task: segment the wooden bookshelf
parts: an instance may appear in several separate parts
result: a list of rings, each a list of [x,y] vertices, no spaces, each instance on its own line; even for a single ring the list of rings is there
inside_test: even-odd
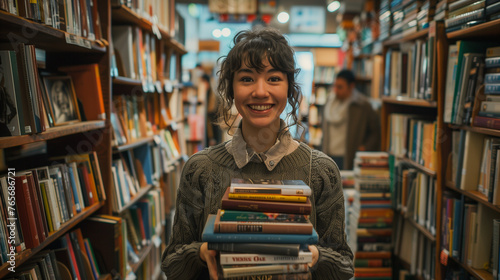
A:
[[[436,241],[436,237],[426,228],[416,222],[413,218],[404,216],[406,217],[404,218],[414,227],[428,239],[432,242],[434,242]]]
[[[11,14],[5,11],[0,11],[0,21],[2,25],[2,29],[0,31],[2,41],[7,40],[9,34],[22,34],[23,43],[28,44],[32,44],[47,51],[66,52],[89,53],[99,53],[104,54],[106,51],[105,43],[98,41],[94,41],[68,33],[64,31]],[[69,43],[67,42],[68,38],[74,39],[79,42]]]
[[[143,263],[146,258],[150,253],[152,250],[154,246],[154,244],[151,240],[148,245],[141,249],[141,250],[138,254],[139,260],[137,263],[131,264],[131,268],[134,273],[136,273],[139,268]]]
[[[60,229],[56,231],[51,233],[40,245],[34,248],[25,250],[18,254],[15,261],[16,265],[16,268],[20,266],[36,254],[42,250],[50,244],[65,234],[69,231],[79,223],[97,211],[104,205],[104,202],[99,202],[82,210],[82,211],[65,223],[61,225]],[[0,268],[0,278],[5,277],[10,271],[6,268],[10,267],[9,263],[4,263]]]
[[[112,81],[114,86],[120,86],[118,85],[125,86],[141,86],[142,88],[142,83],[140,80],[132,79],[132,78],[117,76],[119,77],[113,77],[113,79]]]
[[[469,273],[476,279],[483,280],[493,280],[493,278],[492,274],[485,270],[479,269],[475,269],[459,261],[455,258],[450,256],[449,259],[456,263],[466,270]]]
[[[472,190],[468,191],[469,190],[463,190],[455,187],[452,183],[448,182],[447,181],[446,186],[449,190],[456,192],[457,192],[477,202],[484,205],[493,210],[500,213],[500,207],[495,205],[488,201],[488,198],[482,193],[476,190]]]
[[[137,202],[146,195],[149,191],[155,187],[154,185],[146,185],[148,186],[141,187],[140,191],[133,197],[131,199],[128,203],[124,205],[118,214],[122,214],[123,213],[129,208]]]
[[[470,126],[463,125],[461,126],[451,125],[450,123],[450,128],[454,129],[458,129],[465,130],[482,134],[498,137],[500,137],[500,130],[491,129],[487,128]]]
[[[412,41],[418,39],[426,37],[428,34],[428,29],[423,29],[425,30],[420,30],[414,33],[407,36],[403,36],[402,34],[399,34],[391,36],[388,40],[384,41],[383,44],[385,46],[389,46],[398,45],[404,42]]]
[[[363,76],[356,76],[356,82],[364,83],[368,83],[372,81],[372,78],[371,77]]]
[[[148,137],[142,138],[137,140],[133,142],[118,146],[114,146],[113,148],[113,152],[116,153],[128,150],[130,150],[148,143],[150,143],[154,140],[154,136],[150,136]]]
[[[0,149],[8,148],[31,143],[50,140],[78,133],[81,133],[105,128],[105,121],[86,121],[73,124],[49,128],[44,132],[37,134],[26,135],[9,137],[0,137]]]
[[[405,157],[396,157],[397,160],[410,164],[423,173],[424,173],[429,176],[435,177],[437,176],[437,172],[426,167],[412,160]]]
[[[447,33],[447,39],[485,39],[490,40],[492,35],[495,37],[499,35],[498,31],[500,27],[500,18],[492,21],[487,22],[465,29]]]
[[[398,96],[399,97],[389,97],[386,96],[382,97],[382,102],[387,103],[400,105],[409,106],[423,107],[432,108],[437,108],[437,103],[434,101],[430,101],[419,99],[410,98]]]

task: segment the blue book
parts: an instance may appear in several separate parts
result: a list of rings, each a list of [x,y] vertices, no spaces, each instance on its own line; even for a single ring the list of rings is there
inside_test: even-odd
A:
[[[76,208],[77,213],[80,213],[82,208],[79,200],[78,192],[73,168],[70,166],[68,166],[69,177],[71,186],[73,191],[73,197]]]
[[[459,199],[455,199],[454,202],[454,210],[453,225],[454,229],[453,233],[452,256],[460,260],[461,245],[462,233],[463,229],[462,225],[463,221],[463,203],[464,205],[463,197],[465,196],[460,196],[463,198]]]
[[[318,235],[314,228],[312,234],[269,234],[247,233],[240,233],[236,234],[232,233],[214,233],[214,226],[216,215],[214,214],[210,214],[207,219],[202,235],[202,241],[215,243],[219,242],[238,243],[268,243],[291,244],[316,244],[318,241]]]

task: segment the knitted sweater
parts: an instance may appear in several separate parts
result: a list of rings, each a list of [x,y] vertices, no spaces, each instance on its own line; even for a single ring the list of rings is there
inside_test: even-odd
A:
[[[215,214],[221,206],[221,199],[232,177],[247,178],[280,179],[298,179],[308,183],[312,190],[311,197],[312,209],[310,220],[319,235],[319,241],[317,245],[319,253],[319,259],[316,265],[311,269],[314,279],[350,279],[353,275],[353,255],[346,242],[344,200],[339,170],[331,158],[316,150],[311,150],[304,142],[292,153],[282,158],[273,171],[268,171],[263,163],[250,162],[241,169],[237,167],[232,156],[225,148],[225,142],[216,146],[208,148],[192,156],[186,163],[183,169],[177,196],[175,217],[171,237],[168,245],[162,256],[162,269],[169,279],[209,279],[206,264],[200,259],[199,254],[202,233],[208,214]],[[312,169],[310,166],[312,153]],[[311,177],[308,176],[311,169]]]

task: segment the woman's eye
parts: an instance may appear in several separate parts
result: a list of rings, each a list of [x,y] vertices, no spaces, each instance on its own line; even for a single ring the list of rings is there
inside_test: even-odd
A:
[[[248,77],[242,77],[240,80],[240,81],[245,82],[251,82],[252,80],[252,78]]]
[[[269,78],[269,81],[274,82],[278,82],[282,80],[281,78],[276,76],[277,77],[273,77]]]

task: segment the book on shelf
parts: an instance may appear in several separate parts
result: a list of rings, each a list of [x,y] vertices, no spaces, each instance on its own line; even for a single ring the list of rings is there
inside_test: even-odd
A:
[[[258,234],[261,233],[265,234],[269,233],[284,234],[312,234],[313,225],[307,220],[304,222],[298,222],[291,219],[287,221],[281,221],[277,220],[273,221],[221,221],[221,211],[219,208],[215,221],[214,228],[214,232],[227,233],[254,233]]]
[[[316,244],[318,240],[318,236],[315,230],[313,229],[311,234],[267,234],[241,233],[237,234],[227,233],[219,233],[215,232],[215,226],[216,215],[211,214],[208,218],[203,231],[202,236],[202,240],[205,242],[233,242],[237,243],[242,242],[271,243],[276,243],[283,244],[288,243],[311,244]]]

